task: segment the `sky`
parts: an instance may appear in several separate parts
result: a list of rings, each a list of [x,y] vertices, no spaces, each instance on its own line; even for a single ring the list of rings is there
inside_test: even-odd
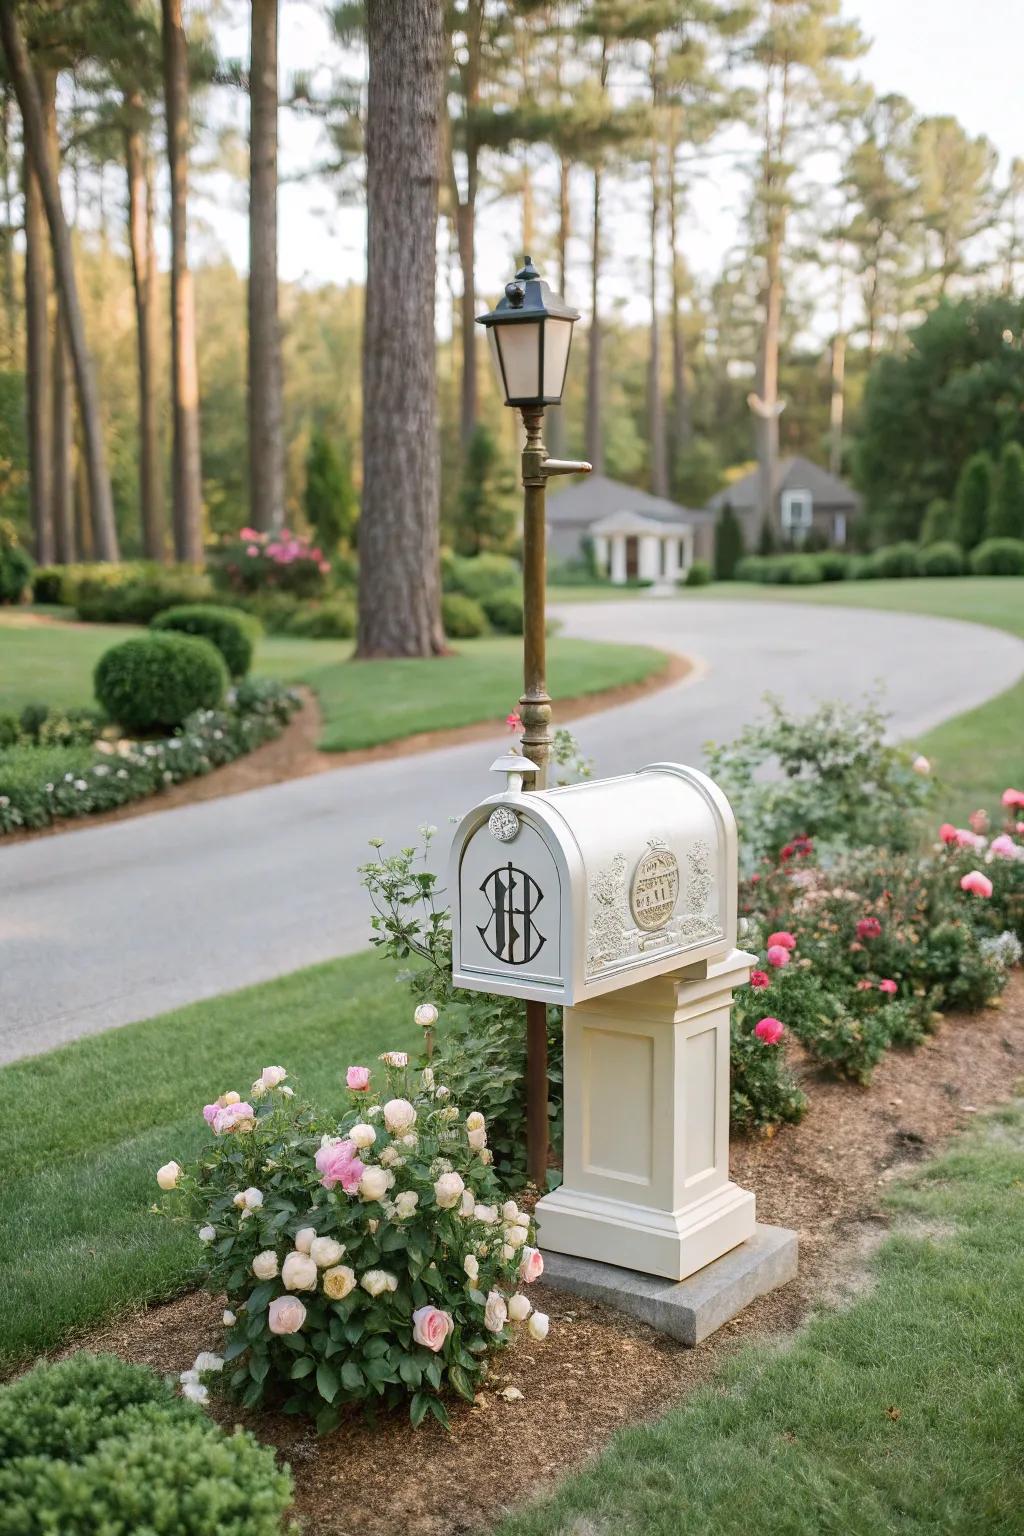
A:
[[[844,11],[873,41],[858,70],[881,94],[897,92],[909,98],[920,113],[955,115],[972,134],[986,134],[1000,151],[1002,172],[1013,155],[1024,155],[1024,112],[1021,105],[1020,69],[1024,54],[1024,0],[882,0],[846,0]],[[340,206],[332,186],[296,179],[318,162],[323,150],[318,126],[284,112],[281,123],[279,233],[281,279],[312,285],[362,280],[365,231],[364,213],[354,201]],[[714,274],[737,237],[744,195],[742,174],[728,153],[717,154],[693,189],[685,228],[685,251],[692,270],[705,279]],[[641,184],[617,186],[608,270],[605,279],[606,301],[633,319],[646,319],[646,191]],[[226,177],[197,177],[198,242],[202,254],[225,251],[241,271],[247,266],[246,188]],[[324,71],[333,47],[321,7],[312,0],[284,0],[281,11],[280,65],[285,79],[298,70]],[[507,202],[485,204],[479,219],[477,280],[482,309],[510,277],[518,239],[518,212]],[[570,243],[568,296],[580,303],[587,291],[585,234],[589,178],[581,171],[573,183],[574,214],[582,235]],[[236,19],[218,30],[221,51],[243,58],[246,52],[246,5],[237,6]],[[233,106],[238,131],[245,133],[244,101]],[[539,173],[537,199],[543,224],[544,174]],[[445,305],[442,293],[440,327],[445,329]]]

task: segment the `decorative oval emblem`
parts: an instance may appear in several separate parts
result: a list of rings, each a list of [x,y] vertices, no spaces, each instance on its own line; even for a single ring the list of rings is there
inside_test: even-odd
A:
[[[672,916],[680,892],[680,878],[678,861],[675,855],[663,846],[652,845],[650,849],[639,861],[633,875],[630,890],[630,906],[633,918],[639,928],[648,932],[662,928]]]
[[[507,843],[515,839],[520,829],[520,819],[517,813],[509,807],[500,806],[491,812],[488,822],[488,828],[492,836],[500,842]]]

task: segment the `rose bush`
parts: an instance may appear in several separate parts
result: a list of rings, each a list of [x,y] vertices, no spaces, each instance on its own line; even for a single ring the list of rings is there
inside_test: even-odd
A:
[[[395,1405],[407,1399],[414,1426],[429,1413],[446,1423],[442,1393],[447,1389],[472,1402],[492,1351],[511,1340],[509,1319],[530,1320],[532,1307],[519,1286],[538,1278],[542,1268],[529,1217],[503,1196],[495,1175],[484,1116],[459,1104],[429,1068],[414,1072],[403,1053],[387,1053],[380,1068],[348,1067],[337,1110],[325,1113],[298,1100],[282,1067],[265,1068],[245,1099],[233,1090],[203,1108],[212,1141],[193,1167],[182,1169],[173,1159],[156,1174],[160,1188],[174,1191],[168,1213],[195,1225],[204,1244],[206,1285],[226,1297],[224,1361],[231,1386],[249,1406],[272,1394],[288,1412],[311,1413],[321,1433],[335,1427],[346,1403]],[[532,1324],[534,1338],[546,1331],[546,1320]]]
[[[273,534],[245,528],[237,535],[225,535],[218,547],[209,552],[208,563],[215,586],[222,591],[243,594],[283,592],[299,598],[319,597],[326,588],[331,568],[321,549],[305,537],[285,529]]]

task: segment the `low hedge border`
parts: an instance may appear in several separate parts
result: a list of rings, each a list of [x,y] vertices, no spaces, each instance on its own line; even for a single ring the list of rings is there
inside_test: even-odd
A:
[[[808,585],[841,580],[906,579],[921,577],[953,577],[968,572],[974,575],[1005,576],[1024,575],[1024,540],[1001,538],[985,540],[966,557],[958,544],[946,540],[922,546],[907,541],[882,547],[867,555],[848,554],[842,551],[793,551],[769,556],[745,555],[736,565],[735,580],[774,585]]]
[[[0,751],[0,834],[42,828],[61,818],[79,817],[113,809],[224,766],[278,736],[301,703],[299,693],[273,680],[248,680],[229,692],[221,708],[195,711],[173,735],[149,741],[125,739],[115,742],[101,741],[90,747],[16,746]]]

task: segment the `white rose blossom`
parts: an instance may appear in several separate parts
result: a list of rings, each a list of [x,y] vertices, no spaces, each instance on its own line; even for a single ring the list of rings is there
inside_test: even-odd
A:
[[[222,1322],[225,1327],[231,1327],[235,1325],[237,1321],[237,1317],[235,1313],[229,1309],[225,1309],[222,1315]]]
[[[297,1251],[309,1254],[312,1243],[318,1235],[312,1226],[300,1229],[296,1234],[294,1240],[294,1246]]]
[[[470,1282],[474,1282],[478,1279],[479,1273],[479,1262],[475,1255],[469,1254],[464,1258],[463,1265],[464,1270]]]
[[[397,1098],[390,1101],[383,1106],[384,1119],[387,1130],[394,1136],[400,1136],[411,1130],[416,1120],[416,1111],[414,1107],[408,1100]]]
[[[379,1269],[369,1271],[364,1274],[359,1282],[362,1288],[367,1291],[370,1296],[376,1298],[386,1291],[393,1292],[397,1290],[398,1282],[397,1277],[388,1272]]]
[[[527,1326],[530,1337],[541,1342],[547,1338],[549,1331],[549,1317],[545,1314],[534,1311],[529,1318]]]
[[[374,1127],[365,1123],[357,1123],[347,1133],[348,1139],[360,1150],[368,1148],[376,1142],[376,1131]]]
[[[379,1059],[387,1066],[397,1069],[404,1069],[408,1064],[408,1054],[404,1052],[394,1051],[390,1051],[381,1054]]]
[[[484,1325],[489,1332],[498,1333],[504,1328],[508,1315],[506,1302],[499,1292],[492,1290],[487,1297],[485,1306]]]
[[[312,1241],[309,1252],[309,1256],[318,1267],[326,1269],[338,1264],[345,1252],[345,1246],[334,1239],[329,1237],[317,1237]]]
[[[365,1202],[380,1201],[395,1182],[395,1176],[393,1171],[374,1165],[369,1165],[365,1169],[358,1186],[358,1191],[361,1199]]]
[[[490,1149],[486,1147],[478,1153],[481,1164],[488,1166],[492,1164],[493,1160],[493,1155]]]
[[[252,1262],[252,1270],[257,1279],[265,1281],[275,1278],[278,1272],[278,1258],[275,1250],[264,1250],[256,1256]]]
[[[467,1189],[462,1193],[460,1208],[460,1215],[464,1218],[471,1218],[474,1214],[476,1206],[475,1196],[472,1190]]]
[[[486,1129],[486,1123],[485,1118],[481,1112],[477,1111],[472,1111],[466,1118],[466,1127],[468,1131],[482,1131]]]
[[[216,1228],[209,1224],[201,1226],[198,1230],[198,1238],[204,1243],[210,1243],[214,1241],[216,1237]]]
[[[434,1185],[436,1203],[440,1209],[450,1209],[455,1207],[462,1199],[465,1186],[461,1176],[453,1171],[442,1175],[437,1180]]]
[[[264,1067],[259,1080],[263,1083],[264,1087],[270,1089],[278,1087],[282,1084],[287,1076],[287,1072],[281,1065]]]
[[[516,1293],[508,1300],[508,1317],[514,1322],[521,1322],[526,1320],[532,1311],[532,1305],[528,1298],[521,1293]]]
[[[209,1394],[207,1387],[201,1383],[187,1382],[182,1385],[182,1394],[187,1400],[200,1405],[204,1405],[208,1402]]]
[[[513,1225],[518,1223],[520,1213],[517,1205],[514,1200],[508,1200],[501,1206],[501,1213],[503,1221]]]
[[[175,1189],[183,1171],[176,1161],[171,1161],[159,1168],[155,1176],[160,1190],[169,1191]]]
[[[418,1193],[414,1191],[402,1191],[395,1197],[395,1207],[396,1215],[399,1220],[407,1220],[415,1214],[419,1199]]]
[[[477,1203],[475,1207],[475,1219],[488,1226],[496,1223],[498,1219],[497,1207],[484,1204]]]
[[[318,1278],[317,1265],[310,1254],[304,1254],[294,1249],[286,1256],[281,1269],[281,1279],[286,1289],[291,1291],[310,1290],[316,1290]]]
[[[432,1003],[422,1003],[416,1007],[414,1014],[415,1023],[423,1028],[431,1027],[436,1024],[439,1016],[438,1008]]]
[[[487,1142],[486,1131],[482,1129],[473,1129],[468,1131],[467,1138],[470,1148],[477,1152],[481,1152],[486,1149]]]

